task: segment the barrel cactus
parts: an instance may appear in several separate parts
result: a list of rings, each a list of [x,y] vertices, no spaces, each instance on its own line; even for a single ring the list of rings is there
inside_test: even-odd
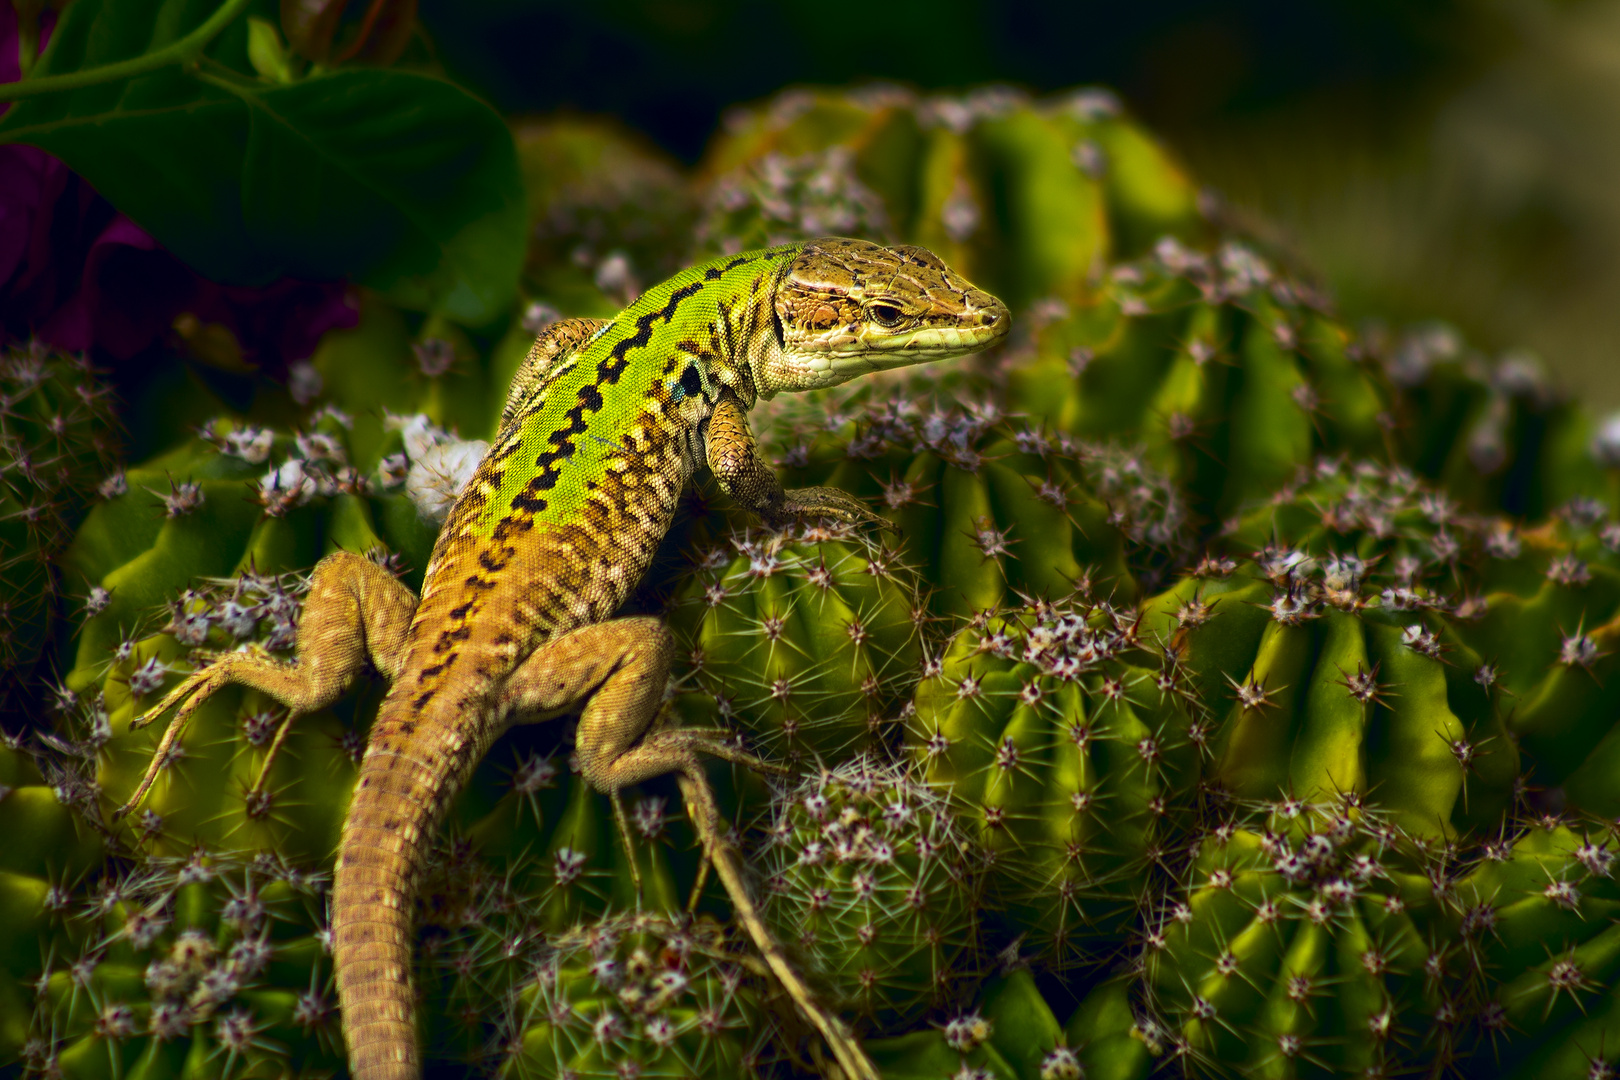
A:
[[[988,905],[1004,918],[1025,954],[1061,968],[1116,951],[1123,932],[1158,873],[1178,861],[1176,848],[1191,820],[1199,763],[1200,715],[1175,664],[1137,635],[1136,613],[1102,603],[1070,603],[999,614],[959,631],[920,686],[906,732],[906,748],[923,780],[944,796],[984,857]]]
[[[1203,833],[1185,879],[1154,905],[1143,931],[1141,960],[1157,1045],[1195,1075],[1353,1076],[1435,1072],[1449,1068],[1458,1054],[1469,1002],[1461,992],[1464,959],[1446,928],[1444,854],[1426,850],[1388,821],[1348,801],[1333,804],[1292,802],[1247,807]]]
[[[1476,1076],[1549,1076],[1582,1078],[1600,1074],[1620,1053],[1620,1008],[1613,989],[1620,974],[1620,898],[1614,866],[1620,847],[1612,821],[1554,819],[1513,828],[1480,844],[1472,866],[1453,883],[1449,902],[1456,910],[1477,1004],[1473,1019],[1478,1045],[1466,1071]]]
[[[30,676],[62,619],[63,583],[54,561],[65,547],[97,488],[112,474],[118,441],[109,388],[102,384],[83,357],[64,354],[37,341],[8,342],[0,353],[0,597],[0,714],[29,714],[36,718],[44,711]]]
[[[1143,629],[1164,639],[1211,715],[1204,782],[1214,795],[1253,799],[1292,797],[1315,801],[1346,795],[1368,796],[1415,834],[1439,837],[1498,819],[1515,791],[1516,751],[1502,724],[1507,709],[1487,665],[1458,648],[1451,663],[1441,637],[1448,627],[1439,606],[1395,584],[1384,590],[1353,554],[1314,560],[1293,549],[1273,549],[1252,563],[1210,558],[1173,589],[1146,604]]]
[[[1218,522],[1249,501],[1268,495],[1321,453],[1377,454],[1384,448],[1389,394],[1378,368],[1354,343],[1315,288],[1274,266],[1248,245],[1230,240],[1213,253],[1193,250],[1166,238],[1150,256],[1111,269],[1100,294],[1036,328],[1035,358],[1009,375],[1009,407],[1046,419],[1060,429],[1089,440],[1108,439],[1140,446],[1147,465],[1176,478],[1198,514]]]
[[[1123,601],[1136,599],[1142,579],[1152,580],[1182,552],[1189,537],[1187,510],[1179,491],[1134,455],[1110,446],[1080,443],[1034,423],[999,416],[995,410],[920,409],[897,400],[845,419],[834,432],[801,431],[777,437],[787,471],[797,483],[833,485],[866,498],[898,530],[897,549],[931,586],[930,607],[938,615],[954,619],[1030,599],[1059,600],[1078,591]]]
[[[891,1025],[915,1018],[931,1004],[941,1002],[972,976],[970,960],[977,942],[978,866],[974,851],[944,799],[901,767],[870,757],[859,757],[807,778],[777,801],[762,858],[766,875],[764,916],[783,942],[804,958],[809,975],[822,983],[834,1002],[873,1025]]]
[[[764,1011],[754,976],[739,961],[718,924],[708,923],[681,926],[662,918],[620,914],[555,936],[530,959],[531,973],[521,983],[502,1012],[504,1056],[499,1075],[523,1080],[574,1077],[583,1080],[618,1080],[623,1076],[685,1078],[744,1075],[763,1055]]]
[[[629,836],[618,836],[611,800],[578,778],[565,742],[565,724],[544,729],[515,730],[495,746],[451,811],[446,842],[451,856],[423,889],[430,903],[443,904],[436,896],[462,896],[469,905],[469,918],[446,926],[477,925],[501,908],[497,901],[505,890],[524,896],[520,917],[499,946],[506,949],[525,934],[557,932],[617,910],[642,906],[652,911],[683,912],[699,875],[699,846],[683,814],[680,795],[673,782],[641,784],[623,792]]]
[[[716,698],[721,716],[733,718],[760,747],[788,757],[836,761],[867,748],[884,744],[920,670],[925,608],[913,575],[881,541],[846,527],[815,526],[774,533],[736,534],[696,557],[697,567],[677,589],[670,615],[696,685]]]
[[[74,804],[81,796],[82,777],[58,770],[53,784],[17,736],[0,737],[0,833],[8,837],[0,857],[0,1060],[14,1060],[30,1042],[33,986],[50,969],[76,954],[88,938],[74,911],[74,892],[90,890],[101,867],[104,852],[101,835],[74,812]]]
[[[1492,358],[1471,347],[1456,328],[1436,321],[1414,325],[1398,333],[1374,333],[1365,344],[1381,361],[1393,390],[1392,421],[1401,459],[1472,509],[1541,519],[1574,496],[1598,498],[1617,509],[1616,468],[1620,461],[1599,423],[1552,382],[1538,357],[1517,349]]]
[[[1612,678],[1615,615],[1620,614],[1620,528],[1591,503],[1575,502],[1561,516],[1532,529],[1496,530],[1487,539],[1496,539],[1495,559],[1489,560],[1477,597],[1478,619],[1458,627],[1458,638],[1490,665],[1490,671],[1516,705],[1505,722],[1524,755],[1523,781],[1549,809],[1572,805],[1609,817],[1620,813],[1620,730],[1614,723],[1616,698]]]
[[[331,969],[325,925],[324,876],[297,871],[272,858],[243,861],[198,852],[182,858],[153,857],[125,876],[105,879],[94,893],[74,898],[75,915],[90,928],[82,952],[59,956],[35,984],[34,1025],[24,1056],[33,1069],[49,1075],[92,1078],[133,1074],[148,1076],[309,1075],[342,1067],[341,1030],[330,983]]]
[[[1107,979],[1089,990],[1063,1022],[1055,1010],[1063,1008],[1067,995],[1045,995],[1028,969],[1015,969],[992,979],[973,1000],[926,1030],[868,1042],[867,1049],[887,1080],[950,1080],[959,1076],[980,1080],[1083,1080],[1089,1076],[1117,1080],[1141,1080],[1153,1072],[1154,1060],[1140,1031],[1140,1019],[1131,1005],[1127,981],[1117,978]]]
[[[1469,512],[1446,492],[1423,482],[1405,467],[1327,460],[1232,522],[1220,544],[1235,555],[1306,558],[1358,569],[1368,604],[1393,612],[1404,606],[1427,612],[1446,671],[1449,700],[1473,733],[1466,735],[1467,798],[1486,800],[1465,813],[1482,826],[1500,819],[1506,793],[1517,778],[1550,804],[1573,803],[1603,815],[1620,811],[1613,783],[1617,745],[1612,723],[1610,624],[1620,603],[1615,574],[1620,564],[1620,529],[1598,501],[1576,497],[1545,522],[1529,528],[1509,517]]]

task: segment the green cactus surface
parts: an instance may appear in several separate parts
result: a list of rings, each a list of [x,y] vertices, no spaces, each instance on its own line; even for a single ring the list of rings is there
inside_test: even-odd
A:
[[[1140,1080],[1152,1072],[1153,1060],[1128,997],[1128,983],[1121,979],[1109,979],[1091,989],[1062,1023],[1027,968],[991,979],[972,1004],[929,1029],[866,1043],[866,1048],[886,1080],[951,1080],[965,1076],[983,1080]]]
[[[803,959],[811,977],[823,983],[834,1002],[875,1025],[890,1025],[917,1016],[973,977],[970,960],[977,941],[978,860],[944,799],[900,766],[860,756],[802,781],[777,801],[762,859],[765,873],[764,914],[769,926]]]
[[[1287,549],[1270,549],[1255,563],[1210,558],[1174,588],[1144,605],[1143,631],[1164,641],[1210,714],[1203,785],[1214,794],[1249,799],[1297,798],[1315,802],[1344,795],[1365,796],[1414,834],[1441,837],[1498,818],[1511,801],[1517,773],[1514,744],[1504,731],[1502,691],[1460,649],[1448,657],[1441,637],[1447,625],[1418,593],[1378,589],[1354,555],[1317,560]]]
[[[1415,845],[1393,825],[1352,805],[1286,802],[1244,810],[1202,835],[1185,881],[1156,905],[1143,932],[1142,962],[1149,1005],[1157,1020],[1153,1040],[1194,1075],[1287,1077],[1425,1074],[1443,1070],[1456,1058],[1468,1004],[1454,977],[1465,972],[1460,950],[1445,934],[1447,908],[1434,883],[1447,873],[1441,858]]]
[[[532,958],[530,970],[502,1013],[506,1057],[498,1072],[501,1077],[616,1080],[627,1075],[685,1080],[691,1077],[743,1076],[761,1057],[764,1012],[756,979],[712,922],[680,926],[657,917],[619,915],[553,936]]]
[[[738,534],[697,556],[696,569],[677,588],[669,619],[689,662],[695,686],[715,697],[721,717],[732,718],[758,745],[783,757],[835,761],[863,749],[883,745],[920,671],[925,607],[912,574],[881,541],[851,529],[814,526],[786,532]]]
[[[1377,365],[1352,347],[1352,339],[1315,290],[1273,267],[1250,247],[1231,240],[1212,253],[1194,251],[1168,238],[1148,257],[1112,268],[1098,296],[1035,328],[1035,359],[1009,373],[1008,406],[1087,440],[1109,439],[1140,447],[1146,465],[1177,479],[1197,515],[1216,521],[1292,480],[1296,470],[1322,453],[1374,454],[1383,451],[1389,394]]]
[[[897,401],[846,421],[834,432],[808,432],[782,455],[794,483],[834,485],[868,499],[898,531],[897,550],[931,588],[930,609],[951,619],[1034,599],[1059,600],[1077,591],[1128,601],[1137,598],[1139,575],[1155,577],[1187,540],[1185,508],[1176,491],[1131,456],[1108,447],[1084,445],[1021,422],[1001,420],[994,412],[921,411]]]
[[[1611,821],[1553,821],[1515,830],[1481,844],[1474,865],[1453,883],[1451,902],[1459,914],[1462,938],[1478,1000],[1473,1020],[1480,1044],[1465,1070],[1473,1076],[1539,1076],[1584,1078],[1599,1074],[1620,1055],[1620,1003],[1613,989],[1620,974],[1620,891],[1613,872],[1620,844]]]
[[[1186,698],[1177,669],[1138,637],[1135,613],[1100,605],[1041,606],[990,618],[959,631],[920,686],[904,740],[921,778],[943,795],[984,856],[988,903],[1003,915],[1029,955],[1062,967],[1114,951],[1157,871],[1171,862],[1181,833],[1190,825],[1190,804],[1198,773],[1198,708]]]
[[[35,984],[34,1027],[24,1057],[40,1073],[76,1078],[147,1077],[270,1077],[323,1075],[342,1067],[342,1047],[325,926],[325,877],[297,872],[271,858],[240,862],[199,852],[184,858],[152,857],[124,877],[105,879],[93,894],[75,898],[75,915],[85,930],[82,952],[61,956]]]
[[[1492,359],[1471,348],[1456,329],[1438,321],[1415,325],[1396,335],[1375,335],[1367,345],[1381,358],[1394,392],[1392,415],[1400,459],[1472,510],[1544,518],[1570,499],[1581,496],[1601,499],[1613,510],[1620,509],[1620,448],[1598,423],[1552,383],[1538,357],[1518,349]]]
[[[50,783],[18,739],[6,737],[0,743],[0,832],[7,840],[0,847],[0,1062],[15,1059],[29,1043],[33,987],[45,972],[73,954],[84,934],[72,919],[72,898],[76,890],[88,889],[103,860],[102,836],[79,819],[70,804],[79,790],[72,775],[59,772],[56,783]]]
[[[68,543],[92,496],[113,470],[118,442],[110,392],[82,356],[68,356],[37,341],[9,343],[0,354],[0,715],[37,715],[42,709],[29,680],[55,629],[61,624],[62,580],[53,562]]]

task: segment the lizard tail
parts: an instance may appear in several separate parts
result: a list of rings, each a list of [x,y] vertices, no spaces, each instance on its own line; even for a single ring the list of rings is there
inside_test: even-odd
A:
[[[482,738],[420,714],[407,720],[388,716],[386,708],[374,725],[340,843],[332,909],[333,950],[340,1007],[353,1080],[419,1080],[422,1074],[412,973],[414,907],[418,882],[446,807],[465,782],[495,732],[479,732]]]

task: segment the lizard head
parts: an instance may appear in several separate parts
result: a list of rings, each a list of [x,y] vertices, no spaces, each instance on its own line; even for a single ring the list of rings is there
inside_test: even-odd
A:
[[[1010,328],[1010,314],[1003,302],[954,273],[934,253],[916,246],[886,247],[858,239],[824,238],[808,243],[786,270],[776,289],[775,303],[782,348],[754,371],[761,396],[833,386],[866,373],[971,353],[1000,341]]]

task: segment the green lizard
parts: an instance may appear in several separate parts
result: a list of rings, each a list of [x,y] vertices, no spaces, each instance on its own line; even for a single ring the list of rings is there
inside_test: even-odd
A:
[[[294,717],[339,699],[370,662],[391,685],[373,725],[339,847],[332,908],[334,963],[352,1070],[356,1080],[415,1080],[421,1074],[410,974],[414,891],[435,827],[489,745],[509,725],[580,711],[575,747],[584,780],[605,793],[675,772],[708,857],[765,960],[852,1078],[876,1075],[841,1023],[824,1012],[771,938],[752,903],[738,857],[727,847],[698,754],[767,767],[719,741],[725,733],[664,727],[663,701],[673,653],[670,631],[655,617],[611,618],[646,570],[689,478],[705,464],[726,493],[771,525],[820,516],[859,523],[874,517],[857,499],[831,488],[784,490],[757,449],[745,413],[759,398],[839,384],[860,374],[968,353],[1001,340],[1011,323],[1004,304],[960,278],[927,250],[832,238],[730,256],[694,267],[649,290],[613,320],[569,319],[542,333],[513,381],[496,438],[447,518],[429,562],[420,600],[385,570],[356,553],[329,554],[314,570],[290,665],[249,651],[219,655],[190,675],[138,723],[180,705],[146,779],[121,814],[136,806],[193,709],[228,682],[252,686],[284,703]]]

